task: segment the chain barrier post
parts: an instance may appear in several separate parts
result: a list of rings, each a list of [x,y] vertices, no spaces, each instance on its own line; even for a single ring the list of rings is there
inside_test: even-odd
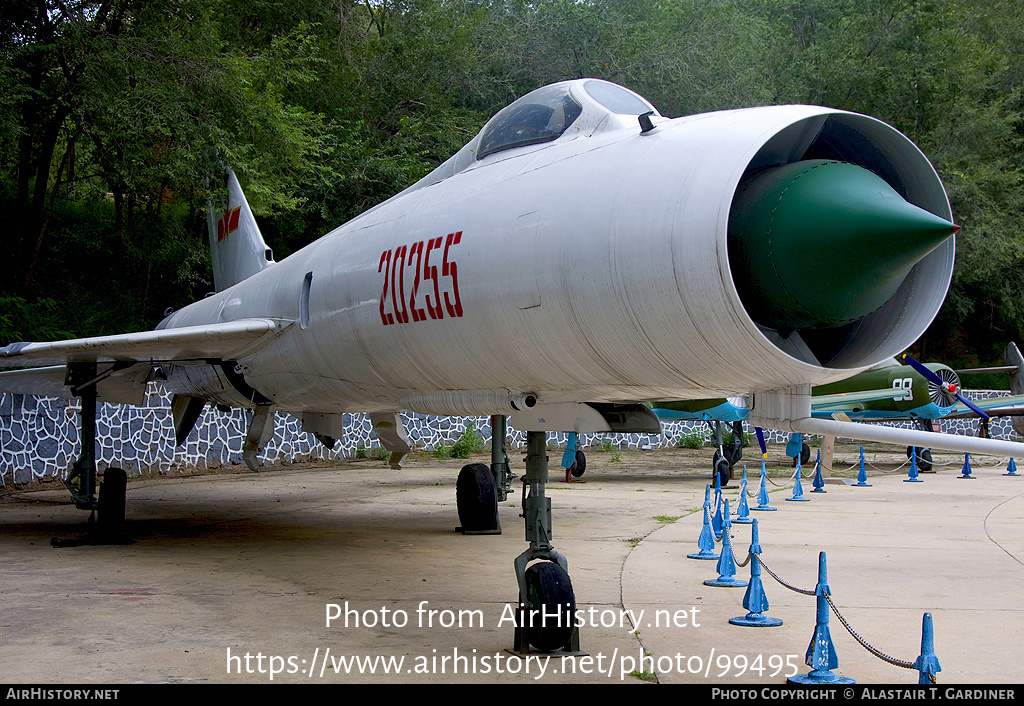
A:
[[[765,614],[770,606],[765,594],[761,577],[762,570],[760,560],[761,548],[759,542],[758,522],[755,518],[752,522],[752,538],[749,550],[751,571],[750,580],[741,605],[748,610],[747,615],[730,618],[729,623],[734,625],[754,627],[768,627],[779,626],[783,624],[782,619],[769,616]]]
[[[926,612],[923,616],[922,627],[922,633],[921,654],[914,663],[914,669],[919,670],[919,684],[936,684],[936,675],[941,669],[938,659],[934,653],[933,640],[933,626],[931,613]]]
[[[871,487],[872,484],[866,483],[867,477],[865,469],[864,453],[863,446],[860,447],[859,470],[857,478],[858,482],[852,486],[855,487]]]
[[[747,500],[747,474],[745,464],[741,479],[740,494],[737,508],[736,517],[732,521],[733,523],[744,524],[750,524],[756,521],[750,517],[749,510],[749,506]]]
[[[962,471],[962,475],[957,478],[963,479],[971,479],[975,478],[971,474],[971,470],[969,458],[969,453],[965,453],[965,458],[964,465]]]
[[[769,506],[769,498],[766,485],[767,479],[767,475],[764,458],[761,461],[760,482],[758,494],[758,505],[752,510],[763,511],[775,511],[779,508]]]
[[[805,663],[812,668],[808,674],[796,675],[787,679],[788,683],[811,684],[848,684],[857,683],[854,679],[836,674],[830,670],[838,666],[838,659],[831,639],[829,627],[829,610],[828,597],[831,592],[827,582],[826,552],[819,552],[819,562],[818,581],[814,591],[816,598],[816,625],[805,656]]]
[[[723,544],[721,554],[716,568],[719,573],[718,579],[709,579],[704,581],[704,585],[719,587],[747,587],[747,581],[735,579],[736,565],[730,541],[731,523],[729,519],[729,501],[724,499],[725,511],[725,522],[723,526],[722,537]]]
[[[712,528],[716,541],[720,540],[722,536],[723,519],[722,516],[722,494],[719,474],[715,473],[714,477],[715,483],[715,511],[712,520]]]
[[[1008,464],[1007,469],[1007,473],[1002,474],[1005,476],[1017,476],[1015,463],[1013,458],[1011,457]]]
[[[798,457],[794,485],[792,497],[786,498],[787,501],[809,501],[809,498],[804,497],[802,488],[801,477],[801,472],[802,468]]]
[[[917,446],[911,447],[909,476],[904,482],[923,482],[923,480],[919,478],[917,463]]]
[[[710,483],[706,487],[705,498],[703,506],[703,525],[698,542],[699,552],[688,554],[687,558],[705,560],[718,559],[719,555],[714,552],[715,544],[715,540],[711,525],[711,514]]]
[[[821,470],[821,456],[820,449],[817,450],[816,465],[816,469],[812,485],[814,489],[810,492],[824,493],[827,492],[824,488],[824,483]]]

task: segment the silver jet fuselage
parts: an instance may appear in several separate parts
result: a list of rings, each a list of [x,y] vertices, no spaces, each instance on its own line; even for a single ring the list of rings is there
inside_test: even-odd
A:
[[[839,380],[900,352],[916,340],[934,317],[949,285],[953,258],[952,237],[919,261],[887,304],[823,344],[816,332],[771,331],[751,320],[734,283],[727,241],[730,213],[738,186],[746,176],[825,150],[882,176],[910,203],[948,220],[951,214],[944,189],[926,157],[903,135],[873,118],[815,106],[775,106],[668,119],[653,115],[653,129],[645,129],[635,115],[614,113],[594,100],[579,81],[563,84],[582,108],[582,116],[557,139],[475,157],[479,136],[432,176],[236,285],[173,313],[162,325],[165,329],[263,317],[291,322],[268,346],[235,362],[247,385],[285,410],[327,412],[408,410],[436,414],[506,414],[530,404],[680,399],[741,394]],[[171,367],[167,384],[173,390],[235,405],[245,401],[216,368]],[[809,263],[808,277],[822,277]]]

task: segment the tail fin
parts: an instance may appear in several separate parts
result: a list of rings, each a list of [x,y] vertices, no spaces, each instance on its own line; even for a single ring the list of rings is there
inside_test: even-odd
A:
[[[216,212],[212,203],[208,207],[208,228],[212,257],[215,290],[219,292],[249,277],[274,263],[272,251],[266,244],[233,171],[227,167],[228,204],[222,212]]]

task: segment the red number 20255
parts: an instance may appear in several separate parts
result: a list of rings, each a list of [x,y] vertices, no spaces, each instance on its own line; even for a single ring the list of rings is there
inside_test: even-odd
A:
[[[464,314],[459,292],[457,266],[449,249],[461,242],[462,230],[448,235],[414,243],[410,246],[404,245],[384,251],[379,259],[378,272],[384,275],[379,307],[382,324],[387,325],[444,318],[446,311],[449,318],[457,318]],[[407,280],[411,280],[411,292],[406,289]],[[441,261],[439,274],[437,262],[439,256]]]

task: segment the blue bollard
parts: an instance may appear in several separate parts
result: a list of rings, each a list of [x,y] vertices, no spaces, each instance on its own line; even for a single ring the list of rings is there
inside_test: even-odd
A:
[[[921,652],[914,664],[914,668],[919,671],[919,684],[933,684],[935,676],[942,669],[934,652],[932,616],[929,612],[923,615]]]
[[[1007,469],[1007,473],[1002,474],[1005,476],[1017,476],[1015,463],[1013,458],[1011,457],[1008,464]]]
[[[722,537],[723,541],[721,554],[716,568],[719,573],[718,579],[711,579],[703,581],[704,585],[719,587],[747,587],[747,581],[735,579],[736,566],[729,537],[732,523],[728,520],[729,514],[728,500],[724,500],[726,521],[723,527]]]
[[[827,492],[824,488],[824,483],[821,471],[820,448],[817,452],[816,463],[816,470],[812,485],[814,489],[813,488],[812,492],[824,493]]]
[[[752,538],[749,552],[751,556],[750,562],[751,570],[751,577],[742,604],[748,611],[747,615],[728,619],[729,623],[734,625],[756,627],[769,627],[783,625],[783,620],[765,615],[769,607],[768,601],[765,595],[761,578],[761,567],[759,557],[761,551],[757,520],[754,518],[752,528]]]
[[[916,447],[912,447],[910,461],[911,459],[911,465],[908,478],[903,480],[905,482],[924,482],[919,477],[917,466],[917,460]]]
[[[797,463],[793,493],[791,497],[786,498],[787,501],[809,501],[809,498],[804,497],[802,488],[801,477],[801,465],[798,458]]]
[[[969,453],[965,453],[965,460],[964,465],[962,471],[962,475],[957,478],[963,479],[971,479],[975,478],[971,474],[971,469],[969,461]]]
[[[764,459],[762,465],[760,475],[760,482],[758,494],[758,505],[752,510],[763,511],[775,511],[779,508],[769,506],[769,498],[766,485],[767,480],[767,476]]]
[[[737,510],[736,518],[732,520],[733,523],[744,524],[750,524],[756,522],[749,516],[749,506],[747,500],[747,480],[746,467],[745,465],[741,479],[740,494]]]
[[[819,552],[819,563],[818,582],[815,588],[816,602],[816,626],[806,653],[805,662],[812,669],[808,674],[796,675],[787,679],[788,683],[811,684],[848,684],[857,683],[854,679],[835,674],[831,670],[838,666],[838,659],[831,639],[829,627],[829,606],[826,598],[831,592],[827,583],[826,552]]]
[[[698,543],[699,551],[695,553],[688,554],[687,558],[705,560],[718,559],[719,555],[714,552],[715,544],[715,540],[711,526],[711,516],[710,485],[706,485],[705,499],[703,507],[703,524]]]
[[[858,482],[853,487],[871,487],[872,484],[866,483],[867,478],[865,468],[863,445],[860,449],[859,471],[857,476]]]

